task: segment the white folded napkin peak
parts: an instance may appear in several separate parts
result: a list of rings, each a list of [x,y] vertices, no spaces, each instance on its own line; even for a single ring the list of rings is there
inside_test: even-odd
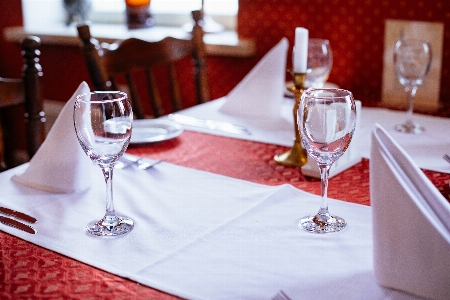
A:
[[[90,92],[89,86],[86,82],[82,82],[68,102],[64,106],[42,145],[30,161],[28,167],[22,174],[18,174],[12,177],[15,181],[27,186],[38,189],[56,193],[68,193],[79,192],[87,189],[91,183],[90,176],[94,171],[95,166],[82,149],[76,136],[73,123],[73,114],[75,99],[77,95]]]
[[[271,49],[230,93],[225,97],[226,101],[219,111],[236,116],[266,119],[264,118],[279,118],[281,113],[281,109],[285,86],[285,80],[287,53],[289,43],[287,39],[283,38],[280,42]]]
[[[370,163],[370,194],[373,211],[374,257],[374,271],[378,282],[383,286],[406,292],[430,299],[450,299],[450,270],[448,266],[450,259],[450,206],[448,202],[408,155],[392,138],[382,127],[377,124],[372,134],[372,143]]]

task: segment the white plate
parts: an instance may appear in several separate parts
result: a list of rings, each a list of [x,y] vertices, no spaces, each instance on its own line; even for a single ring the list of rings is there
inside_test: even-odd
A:
[[[133,129],[130,143],[132,144],[149,143],[163,141],[171,139],[176,137],[180,135],[183,131],[182,126],[175,122],[169,120],[149,119],[142,119],[138,120],[133,120]]]

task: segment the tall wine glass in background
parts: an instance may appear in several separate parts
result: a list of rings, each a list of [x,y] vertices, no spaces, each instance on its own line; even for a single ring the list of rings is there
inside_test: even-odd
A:
[[[126,94],[122,92],[113,91],[109,92],[95,92],[83,94],[77,96],[74,108],[74,126],[77,137],[82,148],[89,158],[100,166],[103,173],[106,184],[106,212],[103,218],[99,221],[94,221],[88,224],[87,228],[87,232],[93,235],[100,236],[115,236],[125,234],[131,231],[134,227],[134,223],[130,218],[119,216],[115,213],[113,202],[113,188],[112,184],[114,164],[123,154],[128,146],[131,137],[133,114],[131,105]]]
[[[329,41],[325,39],[313,39],[308,39],[308,51],[307,66],[308,72],[306,76],[305,86],[318,88],[323,87],[331,71],[333,62],[333,57],[331,47]]]
[[[299,222],[300,227],[310,232],[322,233],[335,232],[342,230],[346,225],[346,221],[340,217],[331,215],[328,210],[328,203],[327,196],[329,171],[332,165],[347,149],[352,139],[356,123],[356,108],[354,99],[352,93],[346,90],[338,89],[310,88],[303,93],[301,99],[298,111],[298,124],[303,145],[308,153],[317,163],[319,167],[321,176],[321,198],[320,209],[316,215],[303,217]]]
[[[413,121],[413,107],[414,99],[417,89],[423,82],[425,76],[429,71],[432,58],[431,49],[429,43],[421,40],[409,39],[402,39],[397,41],[394,50],[394,63],[396,74],[400,83],[403,85],[408,96],[408,107],[406,121],[402,124],[395,127],[396,130],[401,132],[417,134],[423,132],[424,128],[420,125]]]

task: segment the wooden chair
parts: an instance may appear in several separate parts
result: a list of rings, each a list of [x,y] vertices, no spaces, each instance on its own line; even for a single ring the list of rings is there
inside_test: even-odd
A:
[[[21,79],[0,78],[0,120],[3,149],[0,168],[2,170],[16,166],[31,158],[36,152],[45,138],[45,115],[43,111],[43,100],[41,86],[42,69],[39,63],[39,58],[40,52],[38,49],[40,42],[40,38],[31,36],[26,38],[22,41],[22,55],[24,59],[24,66]],[[23,120],[17,118],[17,111],[22,111],[19,106],[23,106],[25,113],[25,128],[26,146],[28,157],[20,159],[18,154],[20,151],[18,126]]]
[[[124,76],[122,80],[130,97],[135,115],[139,120],[146,117],[142,104],[144,92],[137,88],[136,78],[132,73],[141,72],[145,75],[145,85],[147,89],[147,98],[154,117],[158,117],[164,114],[162,102],[154,73],[154,69],[162,65],[167,65],[169,92],[172,111],[177,111],[183,108],[178,77],[175,66],[176,62],[191,55],[193,63],[196,98],[197,105],[210,100],[209,89],[205,61],[205,46],[203,40],[203,30],[199,24],[202,19],[202,11],[193,11],[192,15],[195,22],[190,39],[180,39],[169,37],[157,42],[150,42],[134,38],[131,38],[115,44],[100,44],[96,39],[91,37],[90,29],[88,24],[81,24],[77,27],[79,36],[82,41],[82,49],[90,77],[96,90],[123,90],[118,81],[119,76]]]

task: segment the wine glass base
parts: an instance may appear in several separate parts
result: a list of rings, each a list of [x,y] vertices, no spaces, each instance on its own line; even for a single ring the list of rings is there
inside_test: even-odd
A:
[[[401,132],[411,134],[420,134],[425,131],[425,128],[416,123],[404,123],[406,124],[397,125],[395,126],[395,130]]]
[[[87,232],[92,235],[99,236],[107,236],[112,237],[126,234],[130,232],[134,227],[134,221],[129,218],[125,217],[118,216],[108,217],[105,216],[102,220],[98,221],[94,221],[90,222],[86,228]]]
[[[345,220],[337,216],[333,216],[327,213],[328,214],[319,214],[312,216],[308,216],[304,217],[299,221],[298,226],[303,229],[309,232],[318,233],[327,233],[336,232],[340,231],[345,228],[347,224]]]

